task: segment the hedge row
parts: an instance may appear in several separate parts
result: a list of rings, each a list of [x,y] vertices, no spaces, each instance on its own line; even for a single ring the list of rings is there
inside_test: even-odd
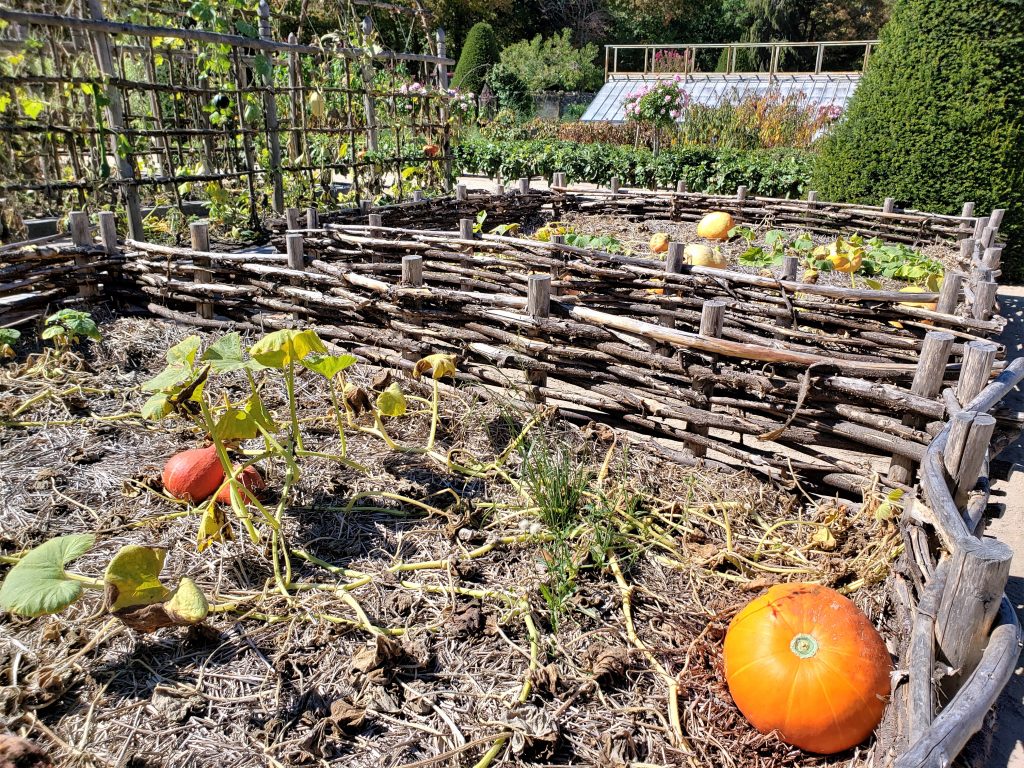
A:
[[[569,183],[589,183],[607,185],[613,177],[618,177],[622,186],[673,187],[678,180],[686,180],[690,191],[716,194],[734,193],[739,185],[746,185],[752,195],[800,198],[808,187],[813,161],[810,153],[798,150],[740,150],[687,146],[664,150],[656,158],[649,149],[598,143],[588,144],[551,140],[505,141],[470,138],[454,148],[454,159],[461,172],[513,179],[525,176],[551,178],[555,172],[566,172]]]

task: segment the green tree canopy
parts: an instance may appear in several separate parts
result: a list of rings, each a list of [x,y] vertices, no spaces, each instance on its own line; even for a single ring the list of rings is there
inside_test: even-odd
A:
[[[489,23],[479,22],[472,27],[467,37],[458,61],[453,79],[453,85],[463,90],[479,94],[482,89],[491,68],[499,59],[499,50],[497,40],[493,29]]]
[[[572,42],[572,31],[567,28],[560,33],[556,33],[544,40],[539,34],[529,41],[524,40],[507,47],[500,54],[501,65],[519,77],[531,92],[550,90],[586,90],[599,87],[602,80],[602,72],[595,63],[598,50],[597,45],[589,44],[577,49]]]
[[[881,44],[851,102],[847,114],[826,141],[815,171],[815,186],[828,199],[879,204],[886,195],[919,208],[956,214],[964,201],[973,200],[982,214],[997,206],[1008,209],[1003,229],[1015,244],[1022,242],[1021,201],[1024,197],[1024,18],[1020,4],[1009,0],[897,0],[881,36]],[[1023,262],[1018,258],[1009,270],[1019,276]]]

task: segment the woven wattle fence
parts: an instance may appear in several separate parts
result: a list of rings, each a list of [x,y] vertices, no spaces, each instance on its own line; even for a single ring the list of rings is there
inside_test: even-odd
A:
[[[864,495],[902,489],[908,502],[900,523],[906,546],[889,579],[904,625],[899,652],[907,678],[897,686],[879,741],[879,758],[903,766],[943,765],[963,748],[1008,679],[1018,652],[1020,629],[1002,593],[1008,575],[1009,551],[1002,543],[980,539],[988,497],[988,458],[1020,430],[1019,422],[997,410],[999,402],[1024,376],[1024,361],[1001,362],[1002,349],[990,340],[1003,326],[986,283],[993,282],[997,227],[971,216],[949,217],[803,201],[760,201],[668,193],[573,194],[556,185],[553,195],[528,190],[488,197],[459,190],[453,197],[376,210],[289,213],[276,236],[283,253],[216,253],[209,250],[204,224],[193,224],[193,249],[112,239],[106,223],[102,248],[91,245],[87,223],[77,216],[76,245],[0,252],[0,325],[27,321],[69,299],[94,298],[209,328],[267,329],[303,325],[372,363],[406,370],[427,353],[450,352],[460,357],[458,383],[486,397],[504,397],[525,411],[543,403],[574,423],[600,422],[621,430],[645,448],[689,465],[753,473],[859,501]],[[476,214],[485,209],[490,223],[535,216],[545,202],[561,209],[605,211],[610,205],[631,215],[692,218],[711,208],[730,208],[740,219],[789,226],[841,234],[852,228],[910,242],[962,241],[963,271],[948,271],[941,294],[915,294],[915,301],[938,301],[938,312],[900,305],[907,294],[798,283],[788,263],[779,278],[684,265],[681,244],[673,244],[664,262],[512,237],[473,233]],[[932,678],[937,658],[957,671],[937,683]]]

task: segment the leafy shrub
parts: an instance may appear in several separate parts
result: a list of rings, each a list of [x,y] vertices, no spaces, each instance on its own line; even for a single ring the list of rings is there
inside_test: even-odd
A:
[[[598,51],[597,45],[589,44],[577,50],[573,45],[569,28],[544,40],[540,34],[529,41],[525,40],[512,44],[501,51],[500,58],[501,64],[519,77],[530,92],[550,90],[593,90],[600,86],[603,72],[594,64]]]
[[[500,111],[508,111],[520,118],[525,118],[532,114],[533,108],[533,103],[527,89],[526,85],[518,75],[504,64],[498,63],[492,67],[487,79],[488,84],[492,92],[497,99]]]
[[[455,147],[454,160],[463,172],[515,178],[526,176],[541,176],[550,179],[554,172],[565,172],[570,183],[579,182],[607,184],[616,176],[624,185],[673,187],[678,180],[685,180],[691,190],[712,193],[733,193],[739,185],[747,185],[752,194],[786,197],[800,197],[808,185],[811,161],[809,153],[798,150],[757,150],[747,151],[691,146],[673,147],[656,156],[648,149],[598,143],[588,144],[553,140],[493,141],[475,137]]]
[[[893,4],[891,21],[882,30],[881,43],[848,108],[847,115],[826,140],[815,169],[815,185],[825,198],[877,204],[886,196],[923,209],[956,214],[964,200],[974,200],[980,213],[996,207],[1008,208],[1003,230],[1010,241],[1006,254],[1018,253],[1024,240],[1024,214],[1019,204],[1024,194],[1024,48],[1024,16],[1018,4],[994,0],[909,0]],[[1007,263],[1008,271],[1017,278],[1024,274],[1024,259]]]
[[[585,103],[576,103],[566,107],[561,116],[561,121],[566,122],[577,122],[585,114],[588,105]]]
[[[479,22],[471,28],[461,52],[451,84],[463,91],[479,94],[490,70],[497,62],[499,57],[499,48],[493,28],[485,22]]]
[[[843,113],[838,106],[820,107],[813,103],[802,93],[783,94],[776,89],[760,94],[741,95],[735,90],[716,106],[691,103],[683,110],[679,124],[680,140],[688,144],[704,144],[741,149],[788,147],[809,148]]]
[[[689,99],[677,76],[675,81],[667,81],[643,88],[627,96],[623,103],[627,120],[662,128],[673,126],[682,116]]]

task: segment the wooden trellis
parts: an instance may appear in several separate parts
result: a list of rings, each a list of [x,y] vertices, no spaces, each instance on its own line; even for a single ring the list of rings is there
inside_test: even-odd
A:
[[[447,187],[450,103],[443,31],[430,43],[437,53],[399,53],[382,49],[370,18],[319,46],[275,39],[269,5],[263,0],[244,28],[255,36],[110,20],[99,0],[86,0],[78,17],[0,8],[0,90],[0,194],[27,214],[58,213],[70,207],[123,210],[130,234],[143,237],[143,218],[152,206],[164,203],[192,213],[190,201],[241,209],[254,230],[271,210],[282,213],[287,205],[409,198],[413,187]],[[440,152],[433,159],[424,156],[423,144],[436,144]],[[411,95],[400,87],[414,82],[424,87]]]

